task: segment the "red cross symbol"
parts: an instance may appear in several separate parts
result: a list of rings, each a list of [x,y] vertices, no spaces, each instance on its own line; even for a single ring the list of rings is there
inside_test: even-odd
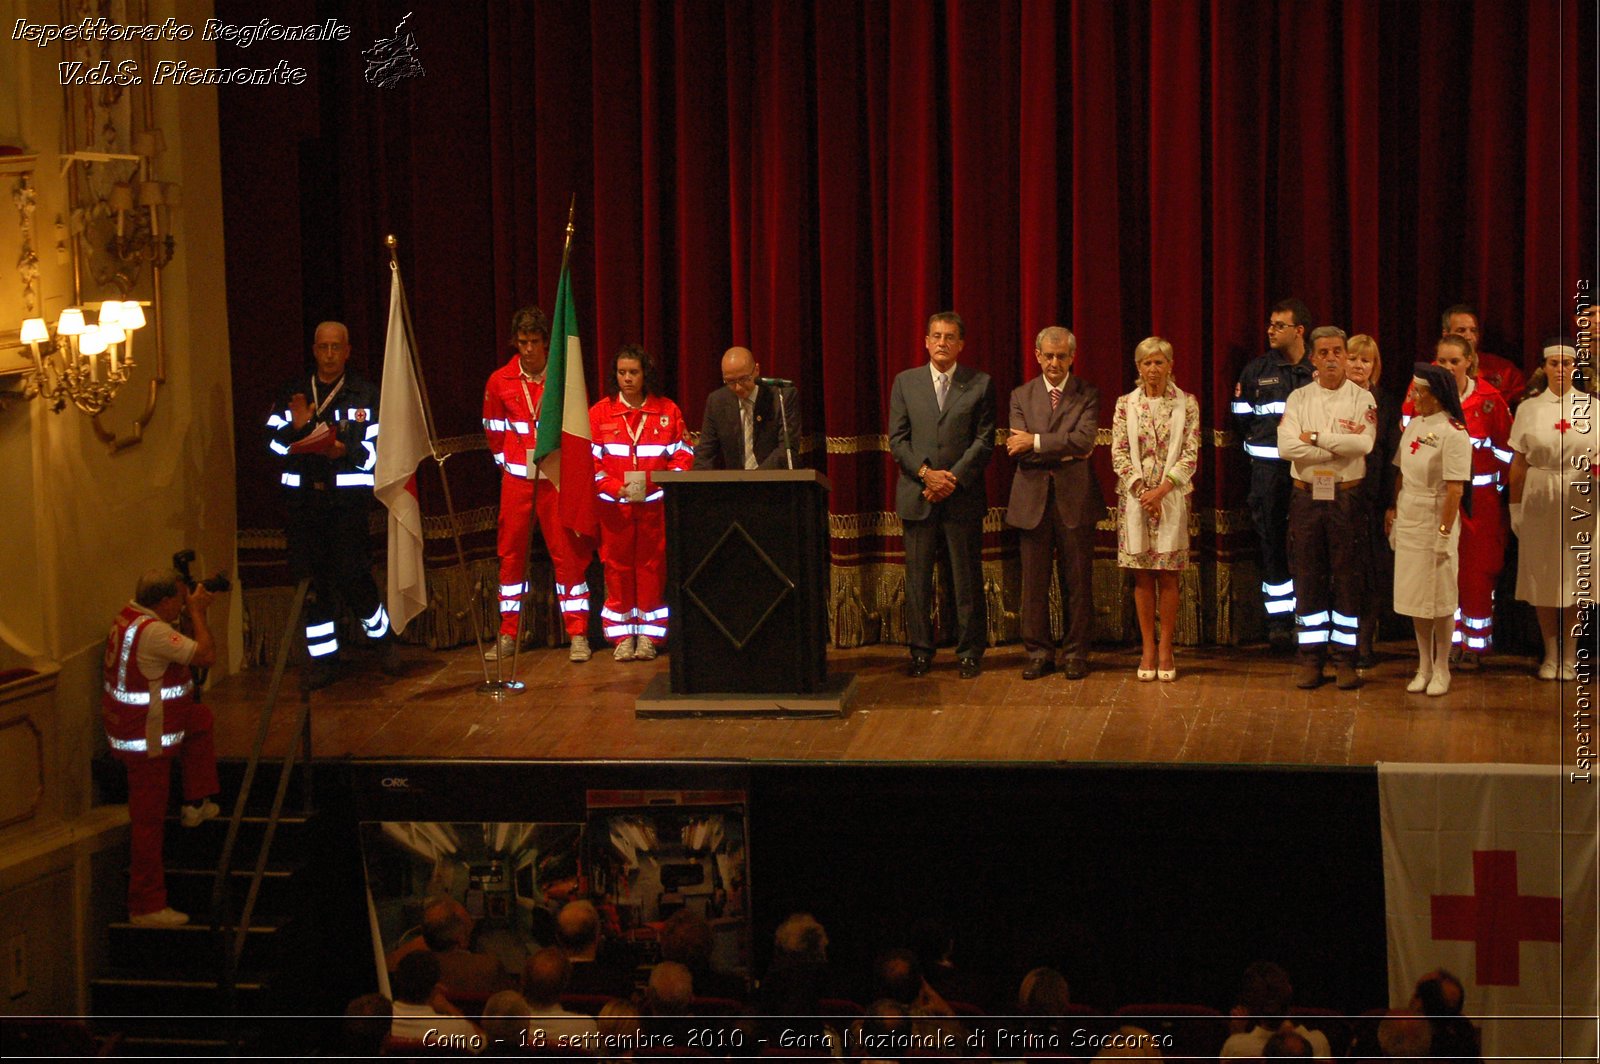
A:
[[[1431,935],[1434,940],[1475,942],[1476,982],[1480,985],[1516,986],[1520,984],[1519,954],[1522,941],[1559,942],[1561,934],[1561,902],[1560,898],[1519,895],[1517,891],[1516,850],[1473,851],[1474,895],[1435,895],[1431,897]]]
[[[1410,453],[1415,454],[1420,449],[1421,443],[1421,439],[1413,439],[1410,445]]]
[[[1563,434],[1572,426],[1570,424],[1564,417],[1553,426],[1557,431]]]

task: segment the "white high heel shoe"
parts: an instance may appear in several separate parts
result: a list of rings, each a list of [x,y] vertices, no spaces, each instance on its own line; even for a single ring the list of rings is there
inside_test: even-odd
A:
[[[1427,689],[1432,678],[1432,674],[1420,671],[1418,671],[1410,682],[1406,688],[1407,693],[1423,693]]]

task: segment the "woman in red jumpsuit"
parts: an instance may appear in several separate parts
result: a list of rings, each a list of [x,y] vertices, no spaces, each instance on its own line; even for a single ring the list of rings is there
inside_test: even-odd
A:
[[[1508,533],[1501,493],[1507,482],[1512,452],[1509,445],[1511,414],[1507,401],[1491,384],[1477,377],[1477,357],[1469,340],[1453,335],[1440,339],[1433,362],[1451,371],[1457,382],[1465,422],[1473,447],[1471,516],[1462,512],[1458,572],[1459,604],[1451,659],[1467,669],[1477,668],[1493,642],[1494,587],[1503,567],[1508,546]],[[1413,412],[1409,398],[1402,411],[1408,421]]]
[[[618,394],[601,399],[590,411],[601,527],[600,555],[605,569],[606,598],[602,613],[605,637],[613,642],[615,661],[650,660],[657,656],[656,644],[666,638],[668,613],[664,598],[665,568],[665,527],[662,489],[652,484],[652,472],[689,469],[693,458],[679,407],[659,394],[657,367],[648,352],[636,345],[624,345],[612,359]]]

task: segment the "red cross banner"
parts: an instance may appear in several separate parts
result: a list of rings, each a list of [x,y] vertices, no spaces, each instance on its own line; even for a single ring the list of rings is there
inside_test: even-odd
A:
[[[1596,794],[1593,783],[1577,783],[1557,766],[1383,764],[1379,768],[1390,1000],[1394,1007],[1406,1007],[1418,977],[1441,967],[1458,976],[1465,988],[1464,1010],[1482,1029],[1484,1057],[1596,1058]]]

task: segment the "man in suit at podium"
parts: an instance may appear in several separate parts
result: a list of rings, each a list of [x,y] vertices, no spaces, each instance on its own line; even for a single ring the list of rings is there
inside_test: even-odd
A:
[[[1064,674],[1070,680],[1082,679],[1087,673],[1087,648],[1093,622],[1092,567],[1096,522],[1106,509],[1088,460],[1096,441],[1098,426],[1098,390],[1070,372],[1075,354],[1076,338],[1065,327],[1049,326],[1037,334],[1035,355],[1042,372],[1012,392],[1007,449],[1016,464],[1007,511],[1007,523],[1021,530],[1021,628],[1028,659],[1022,678],[1037,679],[1055,669],[1055,650],[1048,610],[1052,565],[1059,576],[1065,625]]]
[[[987,631],[987,615],[982,586],[981,535],[987,504],[984,476],[994,447],[995,399],[990,376],[957,361],[964,345],[964,326],[959,314],[947,311],[930,316],[925,343],[930,362],[897,374],[891,390],[889,435],[890,449],[900,470],[896,493],[896,510],[902,521],[906,560],[905,607],[911,658],[908,675],[921,677],[930,669],[934,648],[931,601],[933,564],[941,542],[946,546],[953,577],[958,631],[957,654],[962,679],[979,676]]]
[[[724,386],[711,393],[706,402],[702,430],[694,452],[693,469],[785,469],[790,463],[784,444],[783,425],[787,422],[789,449],[798,460],[800,414],[795,389],[789,383],[760,377],[760,368],[749,348],[734,346],[726,351],[720,363]]]

